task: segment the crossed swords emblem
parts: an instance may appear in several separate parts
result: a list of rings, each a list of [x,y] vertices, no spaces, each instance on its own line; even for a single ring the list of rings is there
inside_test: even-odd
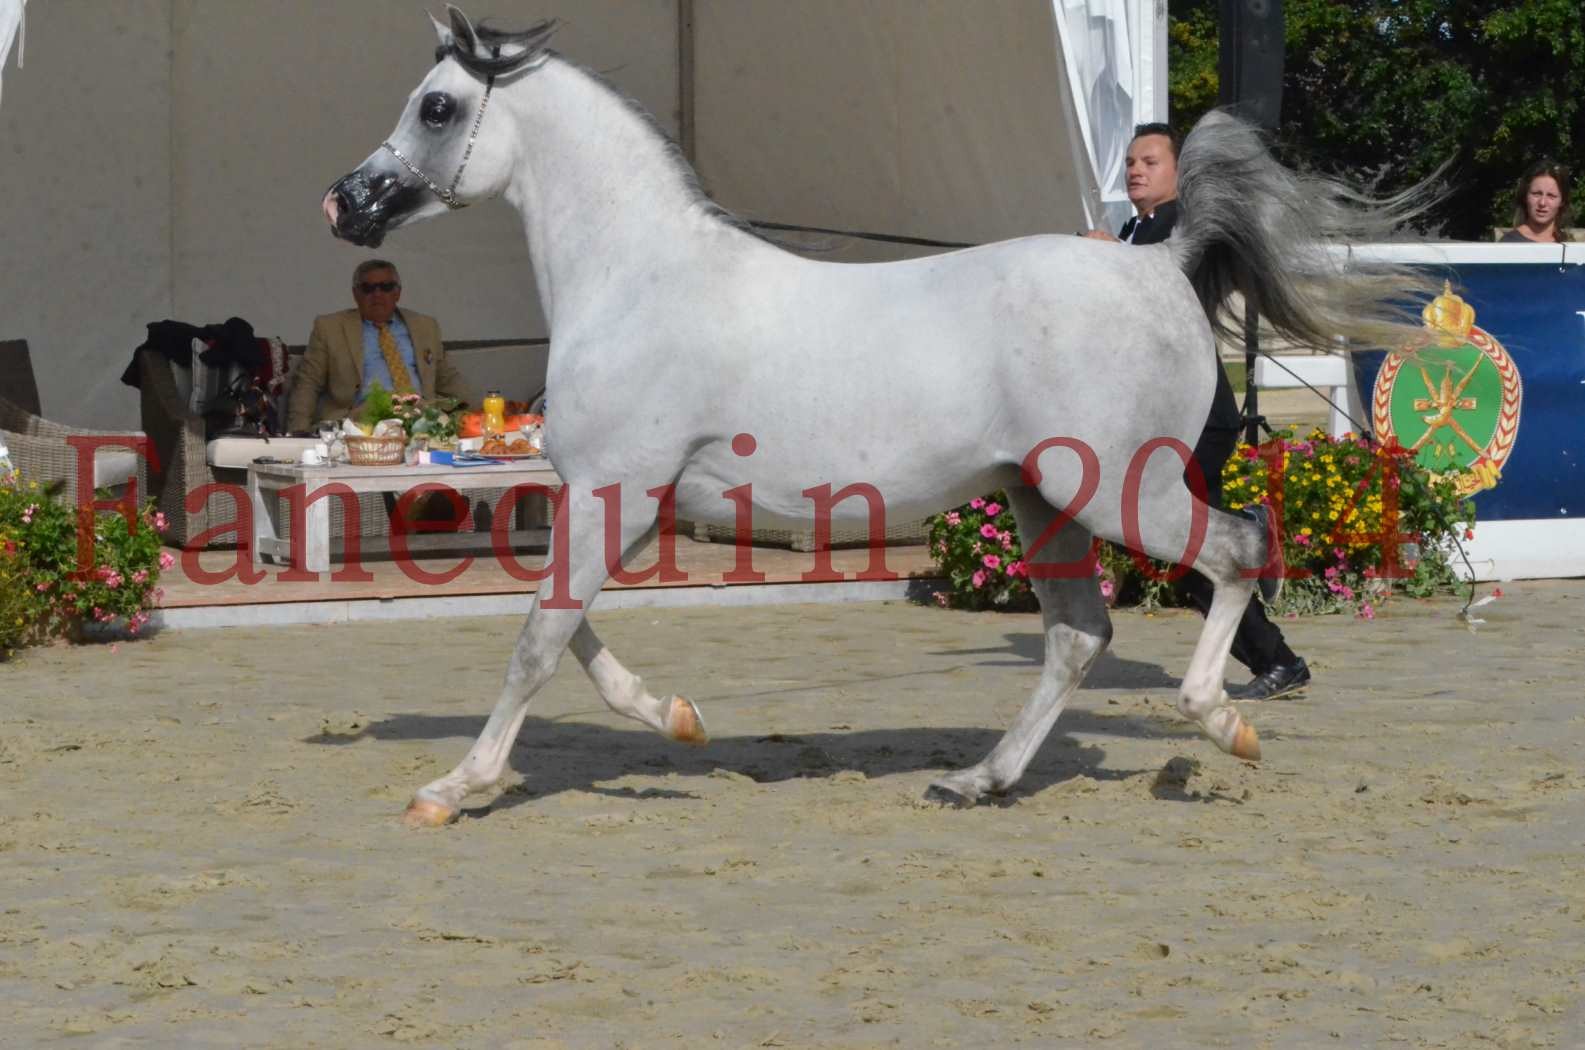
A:
[[[1418,367],[1429,397],[1414,399],[1413,408],[1420,412],[1436,410],[1422,417],[1428,428],[1411,448],[1410,452],[1417,452],[1444,428],[1449,429],[1473,451],[1480,455],[1484,448],[1476,443],[1453,415],[1456,410],[1470,410],[1477,407],[1477,400],[1472,397],[1463,397],[1463,392],[1472,379],[1484,358],[1477,358],[1470,369],[1455,386],[1452,377],[1453,365],[1451,361],[1443,361],[1444,371],[1440,384],[1434,383],[1423,364]],[[1439,442],[1432,445],[1436,453],[1451,455],[1454,445],[1450,439],[1445,449]]]

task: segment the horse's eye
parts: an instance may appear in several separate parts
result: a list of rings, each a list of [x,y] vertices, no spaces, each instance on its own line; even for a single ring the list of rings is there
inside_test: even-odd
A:
[[[432,92],[425,95],[421,103],[420,115],[425,124],[437,128],[447,123],[452,117],[456,108],[455,100],[448,94],[441,92]]]

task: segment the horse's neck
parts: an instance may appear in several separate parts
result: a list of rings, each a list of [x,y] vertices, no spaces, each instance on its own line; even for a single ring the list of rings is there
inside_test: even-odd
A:
[[[599,309],[602,291],[621,289],[620,272],[675,265],[716,226],[666,142],[641,116],[591,75],[554,57],[523,80],[512,101],[520,122],[521,153],[506,196],[522,215],[543,307],[553,329],[570,321],[569,309]]]

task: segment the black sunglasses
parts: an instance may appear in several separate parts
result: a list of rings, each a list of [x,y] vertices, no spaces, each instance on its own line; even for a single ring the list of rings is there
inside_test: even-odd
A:
[[[395,281],[382,281],[378,282],[362,282],[357,286],[359,291],[366,296],[377,291],[388,293],[394,292],[400,288],[400,284]]]

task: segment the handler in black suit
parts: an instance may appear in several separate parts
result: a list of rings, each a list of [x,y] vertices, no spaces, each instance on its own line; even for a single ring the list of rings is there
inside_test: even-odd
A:
[[[1176,181],[1180,137],[1165,123],[1138,125],[1126,158],[1128,195],[1137,212],[1114,237],[1105,231],[1093,231],[1085,236],[1145,246],[1167,240],[1178,217]],[[1268,619],[1259,595],[1251,598],[1232,643],[1232,655],[1251,670],[1256,677],[1235,695],[1241,699],[1270,699],[1292,692],[1310,682],[1308,665],[1288,647],[1279,628]],[[1237,445],[1242,419],[1227,374],[1218,364],[1216,389],[1208,420],[1192,454],[1206,481],[1206,500],[1213,508],[1222,508],[1222,469]],[[1196,571],[1185,575],[1182,586],[1190,602],[1204,615],[1209,608],[1212,592],[1210,581]]]

